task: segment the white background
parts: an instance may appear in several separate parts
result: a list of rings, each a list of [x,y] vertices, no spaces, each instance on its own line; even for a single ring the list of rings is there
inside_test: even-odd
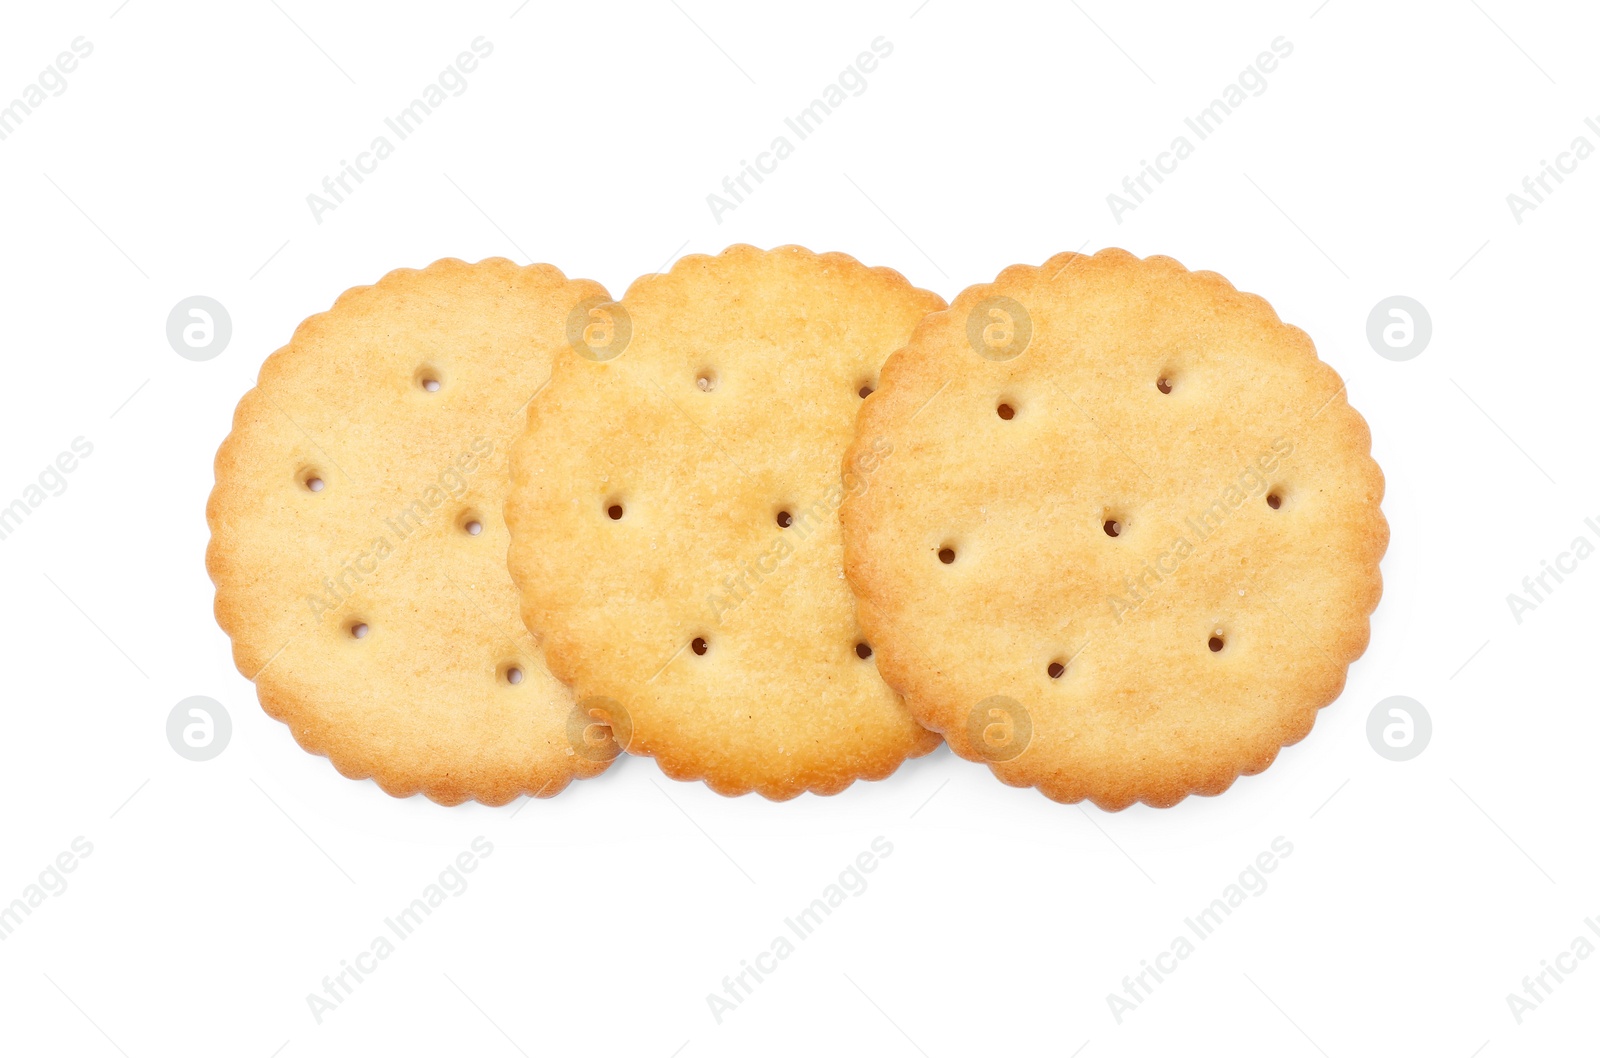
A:
[[[1600,742],[1594,659],[1600,560],[1588,560],[1519,625],[1505,599],[1597,517],[1594,311],[1600,160],[1589,159],[1519,224],[1505,198],[1600,116],[1596,13],[1577,4],[1340,0],[1222,5],[904,1],[771,5],[695,0],[608,4],[338,5],[266,0],[12,6],[0,37],[0,101],[8,100],[81,35],[94,52],[0,147],[5,383],[0,504],[11,502],[79,435],[95,450],[0,548],[4,655],[0,904],[14,899],[79,835],[94,851],[0,947],[0,1051],[94,1055],[530,1054],[1040,1054],[1539,1055],[1595,1049],[1600,957],[1588,960],[1518,1025],[1505,999],[1600,916],[1594,765]],[[548,261],[621,294],[633,276],[739,241],[845,251],[949,297],[1010,265],[1112,244],[1219,271],[1310,333],[1371,425],[1393,534],[1371,648],[1307,739],[1221,797],[1111,815],[1009,788],[944,750],[832,799],[726,800],[633,758],[549,801],[446,809],[341,778],[261,712],[213,619],[203,556],[213,454],[263,358],[347,287],[444,256]],[[479,834],[496,850],[453,898],[319,1026],[305,1001]],[[343,204],[316,224],[305,199],[479,35],[494,55]],[[894,53],[745,203],[716,223],[705,199],[880,35]],[[1157,191],[1117,224],[1105,199],[1280,35],[1294,53]],[[895,850],[852,898],[719,1025],[706,1001],[880,834]],[[1254,896],[1119,1025],[1106,1002],[1279,835],[1295,849]],[[164,337],[168,310],[194,293],[220,299],[233,318],[232,344],[211,362],[181,360]],[[175,702],[200,693],[225,703],[235,730],[220,758],[194,764],[169,748],[164,723]],[[1393,293],[1417,298],[1433,317],[1432,343],[1408,363],[1379,358],[1364,336],[1368,311]],[[1414,761],[1383,760],[1366,740],[1368,712],[1394,694],[1416,697],[1433,717],[1433,741]]]

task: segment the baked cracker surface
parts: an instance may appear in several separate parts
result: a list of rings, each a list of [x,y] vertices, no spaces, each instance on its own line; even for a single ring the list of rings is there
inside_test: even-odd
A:
[[[1212,273],[1112,249],[1089,256],[1063,253],[1039,267],[1014,266],[924,320],[883,369],[880,388],[864,403],[846,465],[886,445],[896,453],[843,506],[846,569],[883,673],[922,723],[943,734],[958,755],[987,763],[999,778],[1067,803],[1090,799],[1103,808],[1173,805],[1188,794],[1219,794],[1240,775],[1257,773],[1310,731],[1318,709],[1334,700],[1367,643],[1389,532],[1380,508],[1385,481],[1370,453],[1370,431],[1303,330],[1282,323],[1267,302]]]
[[[421,793],[445,805],[472,799],[497,806],[525,793],[550,797],[575,779],[599,774],[609,758],[568,737],[576,709],[570,691],[547,671],[540,648],[519,620],[517,597],[504,563],[509,538],[502,517],[511,440],[521,429],[526,404],[546,380],[575,304],[608,297],[593,281],[569,281],[554,267],[490,259],[474,264],[446,258],[422,270],[402,269],[342,295],[329,311],[311,317],[263,364],[257,386],[243,397],[215,461],[216,483],[206,510],[211,533],[206,565],[216,587],[215,611],[242,674],[254,680],[264,711],[287,724],[298,742],[351,778],[371,777],[391,795]]]
[[[765,251],[741,244],[717,256],[685,256],[668,273],[637,279],[619,305],[595,308],[557,363],[551,384],[530,407],[528,429],[516,447],[506,519],[513,533],[509,567],[522,593],[525,621],[542,636],[553,671],[573,685],[583,710],[610,723],[629,752],[652,756],[673,779],[704,781],[723,795],[758,792],[771,799],[838,792],[857,779],[879,779],[937,745],[879,676],[843,573],[838,508],[848,488],[839,463],[852,436],[855,412],[889,354],[902,345],[923,315],[945,303],[892,271],[791,246]]]

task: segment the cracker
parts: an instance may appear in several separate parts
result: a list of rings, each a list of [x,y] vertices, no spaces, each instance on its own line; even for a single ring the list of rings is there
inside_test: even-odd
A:
[[[516,447],[506,519],[512,533],[509,568],[523,595],[525,621],[543,638],[553,672],[572,684],[586,713],[609,721],[629,752],[651,756],[675,780],[701,779],[726,796],[756,791],[772,799],[839,792],[857,778],[878,779],[937,745],[937,737],[919,727],[879,676],[843,573],[838,507],[846,490],[839,462],[853,435],[854,414],[886,357],[906,340],[917,321],[944,302],[888,269],[870,269],[845,255],[734,246],[717,256],[683,257],[668,274],[639,278],[619,305],[593,307],[571,328],[572,350],[557,360],[551,384],[530,407],[528,430]]]
[[[880,389],[864,404],[847,462],[888,445],[895,453],[843,507],[847,571],[884,674],[920,721],[944,735],[958,755],[987,763],[1008,784],[1036,787],[1053,799],[1119,809],[1137,801],[1168,807],[1190,793],[1215,794],[1270,765],[1281,747],[1303,738],[1367,645],[1389,531],[1380,510],[1384,477],[1370,457],[1370,431],[1304,332],[1281,322],[1268,304],[1209,272],[1189,272],[1173,259],[1106,250],[1092,256],[1061,254],[1040,267],[1012,267],[928,318],[884,368]]]
[[[375,285],[348,290],[329,311],[307,319],[261,369],[258,385],[240,401],[231,433],[215,457],[216,483],[206,511],[212,534],[207,554],[218,621],[232,639],[236,665],[256,686],[264,711],[287,724],[300,744],[353,778],[371,777],[395,797],[420,791],[436,802],[503,804],[522,793],[552,796],[571,780],[603,771],[608,758],[588,741],[568,739],[576,706],[569,690],[548,673],[539,647],[520,622],[516,594],[503,562],[509,538],[501,517],[511,439],[521,428],[524,406],[546,380],[574,305],[607,297],[597,283],[569,280],[551,266],[520,267],[502,258],[469,264],[454,259],[390,273]]]

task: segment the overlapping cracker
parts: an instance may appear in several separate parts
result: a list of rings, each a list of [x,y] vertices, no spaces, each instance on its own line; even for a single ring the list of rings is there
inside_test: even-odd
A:
[[[1389,530],[1380,510],[1384,477],[1370,457],[1370,431],[1304,332],[1281,322],[1268,304],[1209,272],[1189,272],[1174,260],[1107,250],[1090,257],[1063,253],[1039,268],[1014,266],[923,321],[862,408],[846,467],[886,447],[895,452],[843,506],[846,568],[883,673],[920,721],[944,735],[958,755],[988,763],[1000,779],[1069,802],[1089,799],[1110,810],[1134,803],[1170,806],[1191,793],[1214,794],[1269,765],[1281,747],[1303,738],[1367,644]]]
[[[724,795],[755,791],[774,799],[840,791],[857,778],[877,779],[937,745],[937,737],[919,727],[879,676],[843,573],[838,507],[860,476],[841,478],[840,459],[853,434],[855,412],[885,359],[942,300],[887,269],[870,269],[845,255],[735,246],[714,257],[686,256],[668,274],[639,278],[619,305],[591,305],[568,328],[573,350],[558,359],[551,384],[531,406],[528,430],[516,447],[506,519],[513,533],[509,567],[522,593],[526,622],[544,641],[552,671],[572,683],[585,713],[609,721],[629,751],[649,755],[674,779],[702,779]]]
[[[520,267],[502,258],[469,264],[451,258],[420,271],[403,269],[342,295],[331,310],[303,321],[288,344],[267,359],[216,458],[216,484],[206,511],[212,534],[207,554],[218,621],[232,639],[236,664],[256,685],[264,710],[287,724],[304,749],[327,756],[347,777],[371,777],[396,797],[420,792],[445,805],[472,798],[495,806],[524,793],[546,796],[604,769],[609,756],[567,736],[575,714],[572,693],[548,672],[540,649],[520,621],[516,594],[504,564],[509,538],[501,517],[511,440],[521,429],[526,404],[545,381],[575,305],[608,299],[598,283],[568,280],[551,266]]]

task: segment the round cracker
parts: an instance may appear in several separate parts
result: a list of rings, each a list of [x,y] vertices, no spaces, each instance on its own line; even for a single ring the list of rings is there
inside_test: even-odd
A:
[[[504,804],[523,792],[547,797],[605,768],[608,758],[567,737],[576,708],[570,691],[547,671],[540,648],[520,622],[516,594],[503,562],[509,538],[502,519],[509,453],[528,401],[545,381],[574,305],[607,295],[591,281],[569,281],[554,267],[491,259],[474,265],[449,258],[420,271],[403,269],[341,295],[331,310],[303,321],[288,344],[266,360],[215,459],[216,483],[206,510],[212,536],[207,553],[218,621],[232,639],[236,665],[256,686],[264,711],[287,724],[298,742],[352,778],[371,777],[395,797],[421,792],[436,802]]]
[[[880,365],[943,300],[888,269],[869,269],[850,257],[787,246],[768,252],[741,244],[715,256],[685,256],[668,273],[637,279],[618,306],[596,308],[530,410],[528,430],[515,449],[507,522],[511,528],[510,570],[523,596],[525,621],[542,636],[553,671],[572,684],[586,713],[609,722],[629,752],[655,757],[667,776],[701,780],[726,796],[755,791],[773,799],[838,792],[858,778],[883,779],[907,758],[931,751],[939,740],[914,722],[879,674],[855,619],[854,601],[843,574],[838,507],[847,488],[839,469],[863,390],[875,385]]]
[[[1283,324],[1263,298],[1239,292],[1215,272],[1190,272],[1169,258],[1106,250],[1094,255],[1061,254],[1039,268],[1018,266],[962,293],[947,311],[929,316],[883,370],[882,386],[862,407],[850,458],[889,444],[896,453],[844,507],[846,568],[885,675],[920,721],[945,735],[956,754],[987,763],[1004,782],[1037,788],[1053,799],[1119,809],[1137,801],[1168,807],[1191,793],[1214,794],[1269,765],[1281,747],[1303,738],[1367,645],[1389,531],[1380,510],[1384,477],[1370,457],[1370,431],[1303,330]]]

